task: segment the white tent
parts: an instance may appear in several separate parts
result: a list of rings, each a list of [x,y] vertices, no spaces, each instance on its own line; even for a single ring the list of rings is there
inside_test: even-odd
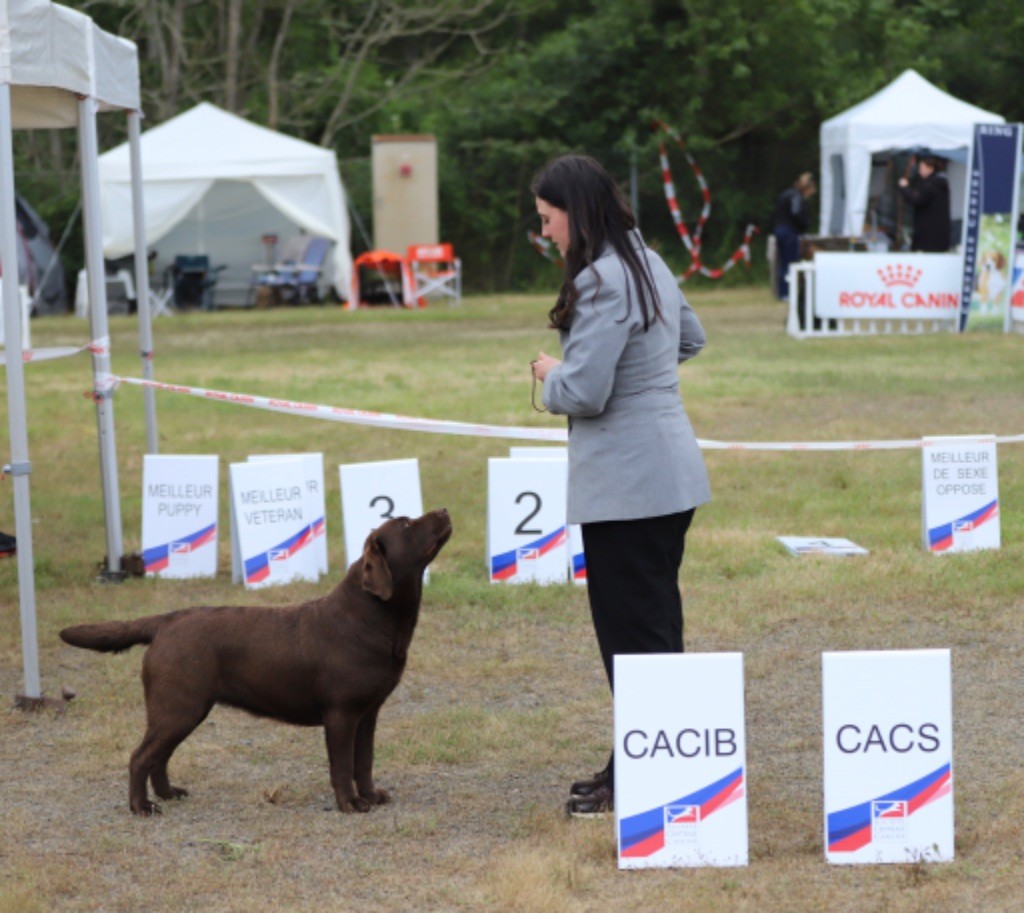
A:
[[[851,108],[824,122],[820,130],[821,230],[822,234],[858,236],[864,232],[871,183],[872,153],[925,148],[951,159],[949,170],[953,219],[961,217],[963,211],[967,153],[972,142],[974,125],[978,123],[1005,123],[1004,118],[959,100],[936,87],[913,70],[908,69],[883,89]]]
[[[301,231],[334,241],[332,254],[324,265],[323,281],[345,296],[350,285],[352,266],[348,218],[335,152],[261,127],[205,102],[143,133],[141,140],[147,244],[157,251],[157,268],[170,263],[177,254],[207,254],[213,265],[226,265],[217,287],[217,303],[244,302],[253,265],[265,260],[261,237],[272,233],[282,242]],[[105,256],[113,260],[132,252],[130,208],[126,205],[130,190],[129,148],[124,144],[99,157]]]
[[[0,262],[16,264],[15,183],[12,130],[22,129],[77,127],[82,174],[83,219],[90,300],[100,305],[91,309],[93,363],[101,477],[107,528],[108,572],[112,577],[120,573],[122,546],[112,398],[100,382],[110,371],[105,288],[100,235],[97,166],[98,151],[96,117],[100,111],[125,111],[137,166],[140,92],[136,45],[99,29],[87,15],[43,0],[0,0]],[[11,458],[6,470],[12,475],[26,699],[41,699],[35,619],[35,601],[27,418],[24,399],[23,352],[17,269],[6,269],[2,278],[6,348],[5,361]],[[148,308],[140,308],[140,342],[143,352],[152,351]],[[136,167],[135,193],[127,200],[129,210],[139,214],[139,183]],[[147,434],[155,442],[155,422],[147,419]],[[144,272],[137,283],[142,295],[148,290]]]

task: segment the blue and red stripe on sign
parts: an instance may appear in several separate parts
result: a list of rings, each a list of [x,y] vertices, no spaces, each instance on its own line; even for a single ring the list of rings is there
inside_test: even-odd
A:
[[[639,858],[649,857],[665,847],[665,809],[670,806],[689,806],[699,808],[699,820],[703,821],[711,814],[743,797],[745,780],[742,766],[713,783],[686,796],[644,812],[622,819],[619,824],[620,852],[622,857]]]
[[[908,785],[872,800],[827,815],[829,852],[854,852],[872,843],[872,804],[880,802],[906,802],[901,811],[908,815],[951,792],[951,764],[947,763],[934,771]]]
[[[587,572],[584,553],[580,553],[572,555],[572,575],[574,580],[583,581],[587,581]]]
[[[532,557],[540,557],[567,542],[567,529],[563,526],[551,533],[538,539],[508,551],[491,556],[491,581],[511,580],[517,574],[519,557],[522,553],[533,553]]]
[[[154,547],[144,550],[143,557],[146,573],[156,573],[167,568],[172,549],[176,551],[186,550],[190,553],[214,540],[216,533],[216,522],[194,533]]]
[[[261,582],[269,576],[271,571],[271,562],[277,560],[286,560],[296,554],[303,548],[311,544],[316,534],[315,530],[318,524],[323,524],[323,517],[302,529],[293,536],[276,546],[245,560],[245,576],[246,582],[251,584]]]
[[[928,533],[930,550],[936,552],[944,551],[952,547],[954,540],[953,529],[975,529],[997,516],[999,512],[998,500],[994,500],[976,511],[949,523],[930,529]]]

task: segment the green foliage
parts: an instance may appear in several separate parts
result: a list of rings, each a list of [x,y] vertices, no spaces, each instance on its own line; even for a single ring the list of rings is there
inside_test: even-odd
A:
[[[742,0],[481,0],[474,3],[391,0],[371,5],[350,0],[218,0],[206,4],[186,0],[73,0],[105,27],[139,44],[144,104],[149,123],[157,123],[205,99],[337,151],[350,200],[370,237],[372,202],[368,149],[374,133],[431,132],[439,139],[442,236],[459,250],[470,289],[554,289],[559,273],[526,243],[525,232],[536,225],[529,180],[546,159],[565,150],[585,151],[600,158],[625,186],[635,167],[639,212],[645,234],[680,272],[689,262],[664,203],[651,117],[662,117],[682,134],[708,180],[714,208],[704,235],[705,262],[716,267],[736,248],[748,221],[767,228],[775,197],[800,171],[817,170],[819,125],[910,67],[953,93],[1014,120],[1024,119],[1024,103],[1017,88],[1024,80],[1024,7],[1013,0],[791,0],[775,4]],[[59,233],[78,200],[73,138],[18,137],[19,188]],[[671,159],[683,215],[692,225],[700,210],[700,195],[678,150]],[[103,117],[100,124],[103,149],[124,139],[123,118]],[[72,277],[81,261],[81,234],[76,228],[65,263]],[[752,275],[737,268],[728,283],[748,281]],[[353,233],[357,253],[367,242],[357,225]]]

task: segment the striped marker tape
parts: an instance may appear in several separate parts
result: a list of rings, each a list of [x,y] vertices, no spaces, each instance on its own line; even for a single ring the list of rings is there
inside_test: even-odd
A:
[[[120,384],[138,386],[275,412],[346,423],[420,432],[479,437],[567,442],[567,429],[489,425],[414,417],[206,389],[198,387],[106,374],[99,377],[98,390],[108,395]],[[764,451],[830,451],[919,449],[935,444],[918,439],[885,441],[806,442],[726,442],[698,439],[697,444],[704,450]],[[1023,443],[1022,435],[995,437],[996,443]],[[992,441],[990,435],[979,435],[977,441]]]
[[[27,363],[51,360],[76,355],[87,351],[93,354],[100,355],[110,354],[110,340],[108,336],[79,347],[56,347],[40,349],[22,350],[22,361]],[[6,351],[0,353],[0,365],[7,364]]]

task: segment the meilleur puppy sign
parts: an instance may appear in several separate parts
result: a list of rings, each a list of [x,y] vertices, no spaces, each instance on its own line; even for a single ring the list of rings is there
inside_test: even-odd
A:
[[[615,775],[615,807],[619,869],[667,867],[740,866],[748,863],[745,743],[742,653],[618,655],[614,656]]]
[[[173,578],[212,577],[216,575],[217,559],[218,498],[218,457],[214,455],[144,455],[143,462],[142,549],[146,575]]]
[[[305,492],[305,473],[302,461],[293,459],[230,464],[233,560],[233,574],[236,581],[241,579],[247,589],[290,582],[295,579],[316,581],[319,576],[317,556],[313,548],[316,517],[309,516]]]
[[[952,860],[954,851],[950,652],[943,649],[826,653],[822,656],[825,840],[827,861],[838,864],[935,862]]]

